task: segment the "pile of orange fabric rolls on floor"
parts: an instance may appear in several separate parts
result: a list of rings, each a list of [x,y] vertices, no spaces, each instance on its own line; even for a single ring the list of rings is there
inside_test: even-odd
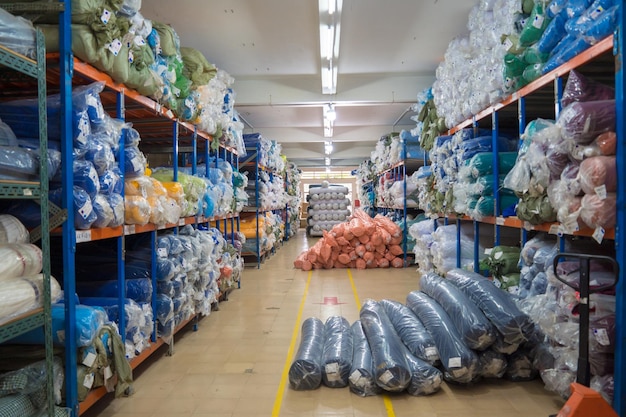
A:
[[[295,267],[303,270],[341,268],[354,268],[361,269],[372,268],[403,267],[402,230],[390,219],[381,215],[376,215],[373,219],[362,210],[356,209],[348,222],[335,225],[330,231],[324,231],[323,236],[309,249],[301,253],[294,262]]]

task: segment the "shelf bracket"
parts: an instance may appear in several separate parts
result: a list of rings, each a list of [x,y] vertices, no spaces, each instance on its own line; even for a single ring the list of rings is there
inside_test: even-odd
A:
[[[50,230],[51,230],[60,226],[67,220],[67,209],[62,209],[51,202],[48,202],[49,208],[49,212],[51,215],[49,221],[49,226]],[[38,226],[30,232],[30,243],[34,243],[41,239],[41,226]]]

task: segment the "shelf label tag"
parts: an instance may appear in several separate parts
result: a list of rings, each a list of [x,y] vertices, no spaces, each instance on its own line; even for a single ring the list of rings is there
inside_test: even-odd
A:
[[[186,224],[186,222],[184,218],[180,218],[178,222],[178,225],[181,226],[185,226]]]
[[[594,190],[598,196],[601,200],[605,200],[607,198],[607,194],[606,185],[605,186],[604,184],[594,188]]]
[[[513,46],[513,42],[507,37],[504,42],[503,45],[506,51],[508,52],[511,48]]]
[[[30,189],[23,189],[23,195],[26,196],[31,196],[33,195],[33,191]]]
[[[505,218],[501,217],[496,217],[495,222],[496,225],[500,225],[501,226],[505,225]]]
[[[610,346],[610,338],[606,329],[602,328],[597,328],[599,329],[593,329],[593,333],[597,339],[598,343],[604,346]]]
[[[562,231],[559,229],[561,229],[559,224],[552,224],[550,227],[548,234],[558,235]]]
[[[79,243],[84,242],[88,242],[92,240],[92,237],[91,230],[82,230],[80,231],[76,231],[76,242]]]
[[[599,227],[595,229],[593,235],[592,234],[593,239],[597,241],[599,243],[601,243],[604,237],[605,233],[605,232],[604,228],[600,227]]]
[[[135,225],[125,225],[124,228],[124,233],[127,234],[135,234],[136,232]]]
[[[458,368],[462,366],[462,364],[461,357],[450,357],[448,363],[448,368]]]
[[[590,16],[591,20],[597,20],[598,16],[603,12],[604,12],[604,8],[601,6],[599,6],[592,11],[591,10]]]

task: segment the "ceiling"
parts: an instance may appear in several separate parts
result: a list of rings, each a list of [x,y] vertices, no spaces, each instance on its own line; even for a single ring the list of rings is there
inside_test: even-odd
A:
[[[471,9],[479,0],[343,0],[336,95],[322,95],[319,29],[320,20],[318,0],[155,0],[143,1],[141,12],[146,18],[170,24],[178,33],[182,45],[199,49],[210,62],[234,77],[235,107],[247,125],[243,133],[259,133],[264,137],[279,142],[287,158],[302,168],[324,166],[324,143],[323,126],[323,106],[333,102],[337,113],[332,140],[334,149],[331,158],[333,167],[352,167],[369,158],[379,138],[387,133],[415,127],[413,106],[419,93],[433,84],[436,68],[453,38],[467,35],[466,23]]]

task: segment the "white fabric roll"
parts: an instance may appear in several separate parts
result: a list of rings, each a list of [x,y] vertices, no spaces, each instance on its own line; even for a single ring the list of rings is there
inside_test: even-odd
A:
[[[32,276],[13,278],[3,280],[0,286],[0,324],[20,315],[36,308],[42,307],[43,299],[43,274],[38,274]],[[62,297],[62,290],[55,278],[51,276],[50,281],[52,303],[58,302]]]
[[[25,226],[14,216],[7,214],[0,214],[0,243],[28,243],[30,238],[29,233]]]
[[[0,273],[0,281],[16,277],[36,275],[42,271],[42,254],[40,249],[36,246],[32,244],[26,244],[17,243],[13,244],[1,244],[0,247]]]

